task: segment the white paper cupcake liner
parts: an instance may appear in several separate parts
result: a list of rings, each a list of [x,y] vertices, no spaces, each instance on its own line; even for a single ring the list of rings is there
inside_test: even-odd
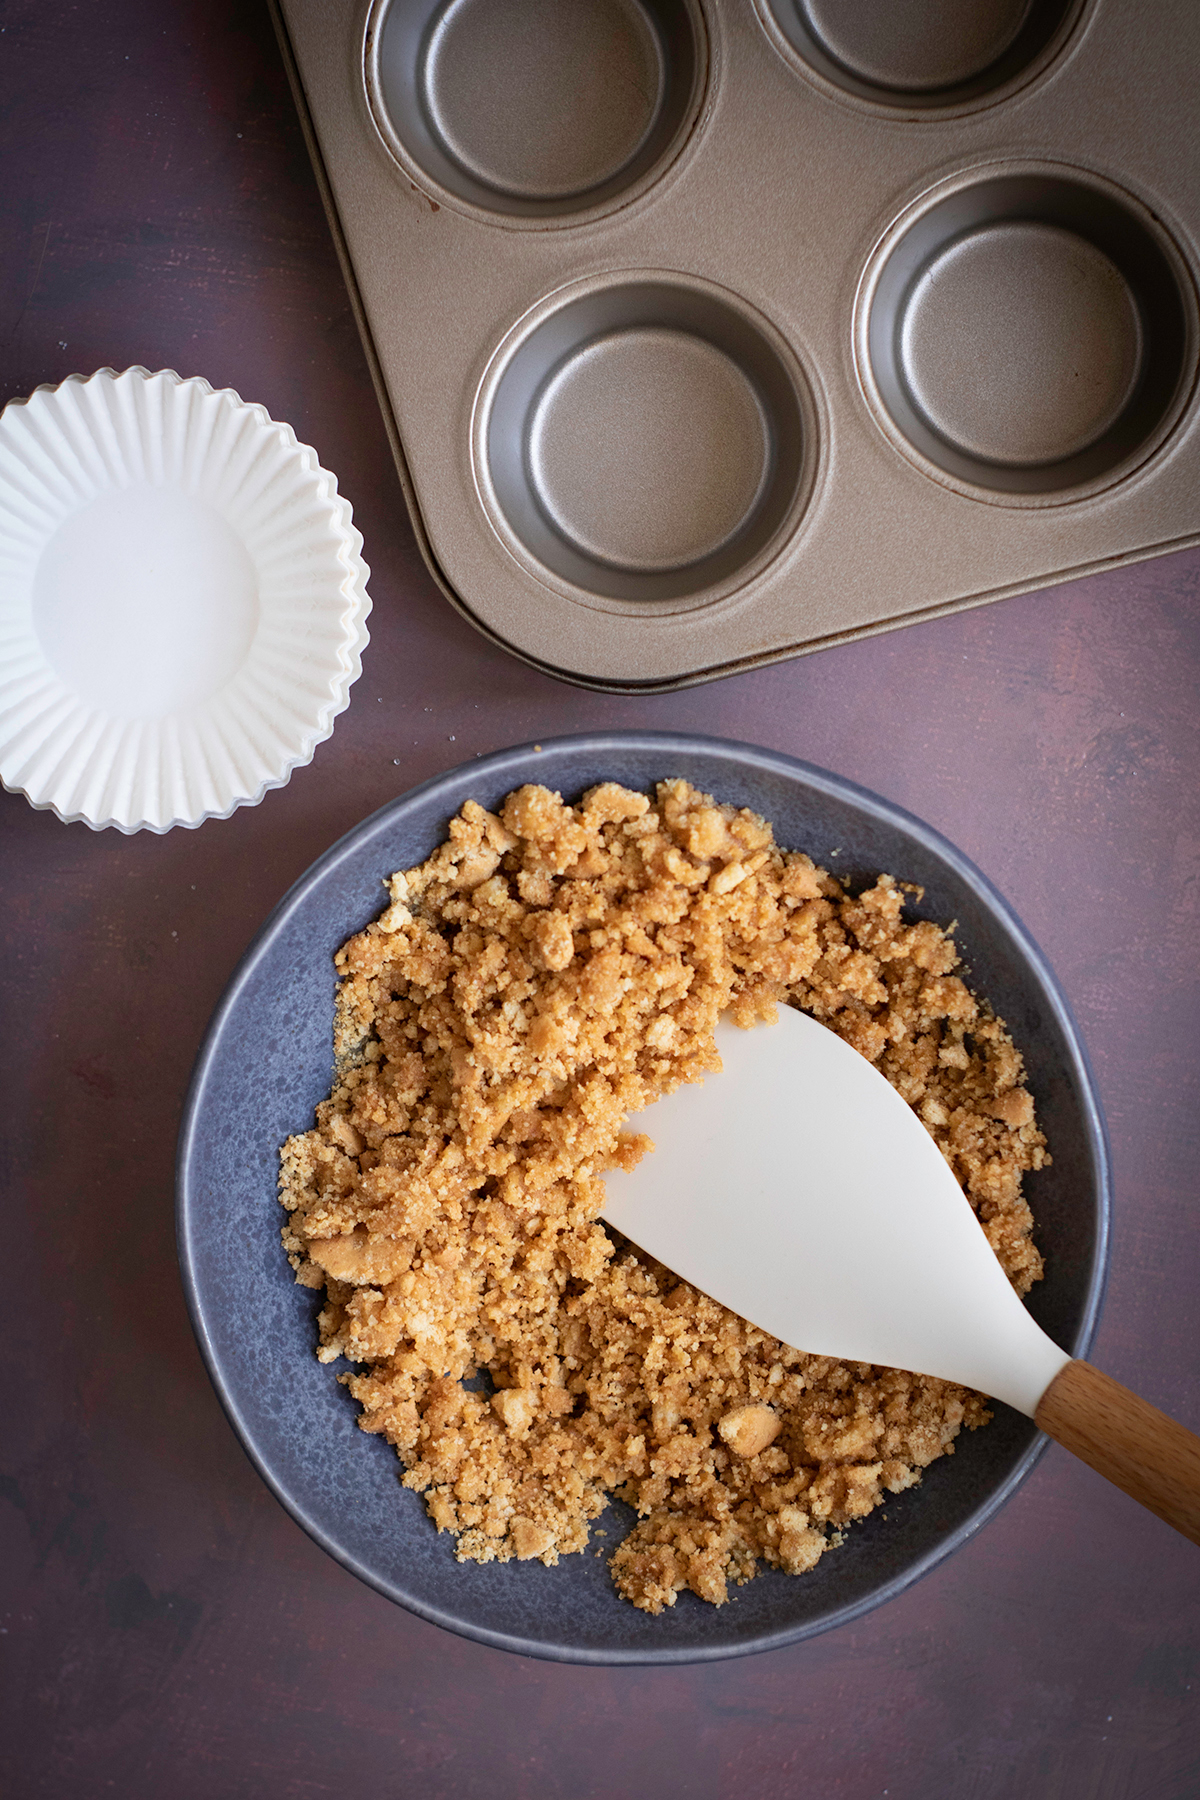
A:
[[[330,733],[360,672],[369,608],[361,539],[334,478],[286,424],[203,380],[133,368],[71,377],[8,406],[0,417],[0,782],[66,821],[158,832],[227,815],[284,783]]]

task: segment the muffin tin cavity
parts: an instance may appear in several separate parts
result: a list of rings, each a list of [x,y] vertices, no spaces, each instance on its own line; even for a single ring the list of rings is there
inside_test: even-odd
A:
[[[880,106],[908,110],[961,109],[990,99],[1031,77],[1058,51],[1081,8],[1071,0],[898,0],[759,0],[784,44],[810,72],[850,94]]]
[[[372,11],[366,37],[366,90],[375,122],[393,154],[430,188],[449,200],[515,224],[549,224],[617,206],[655,179],[684,141],[702,97],[707,64],[704,28],[693,0],[395,0],[381,0]]]
[[[589,595],[630,602],[713,598],[735,586],[779,548],[811,489],[817,447],[812,401],[800,367],[770,326],[730,294],[677,277],[617,277],[591,283],[565,300],[559,295],[518,327],[493,364],[481,395],[475,437],[477,477],[495,526],[523,562]]]
[[[890,436],[943,475],[1009,501],[1074,497],[1084,487],[1105,485],[1146,457],[1167,432],[1192,381],[1195,357],[1194,296],[1182,263],[1158,223],[1128,196],[1080,174],[1023,171],[970,180],[922,205],[899,226],[878,257],[860,309],[859,357],[864,386]]]

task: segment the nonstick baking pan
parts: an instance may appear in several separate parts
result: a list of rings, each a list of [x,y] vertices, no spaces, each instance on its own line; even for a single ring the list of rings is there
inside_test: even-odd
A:
[[[443,593],[482,630],[524,660],[592,688],[653,691],[683,685],[1200,541],[1200,424],[1196,396],[1200,211],[1200,7],[1192,0],[635,0],[276,0],[276,20],[419,540]]]

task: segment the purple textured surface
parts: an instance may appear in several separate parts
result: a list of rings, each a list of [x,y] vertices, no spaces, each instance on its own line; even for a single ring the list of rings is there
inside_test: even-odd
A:
[[[1090,1048],[1112,1137],[1116,1181],[1112,1272],[1094,1360],[1195,1428],[1200,1427],[1197,943],[1200,932],[1200,553],[1186,553],[673,696],[636,700],[585,694],[536,675],[483,642],[438,597],[416,553],[267,19],[256,4],[116,0],[102,10],[11,0],[1,15],[0,399],[102,364],[168,366],[238,388],[312,443],[351,499],[373,571],[372,643],[349,710],[311,765],[257,808],[162,839],[67,827],[3,794],[5,1300],[0,1613],[5,1791],[21,1796],[429,1795],[494,1800],[591,1800],[591,1796],[852,1800],[1188,1800],[1200,1790],[1200,1561],[1195,1550],[1053,1446],[1004,1512],[958,1554],[886,1608],[813,1642],[738,1663],[653,1670],[592,1669],[527,1662],[441,1633],[363,1587],[308,1541],[259,1482],[224,1420],[191,1337],[173,1256],[172,1163],[180,1106],[198,1041],[237,958],[282,891],[342,832],[398,792],[478,751],[573,730],[627,726],[706,731],[759,742],[837,770],[925,817],[965,850],[1004,891],[1054,964]]]

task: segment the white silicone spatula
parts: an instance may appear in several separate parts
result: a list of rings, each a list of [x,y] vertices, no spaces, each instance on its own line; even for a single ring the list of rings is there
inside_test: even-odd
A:
[[[932,1138],[886,1078],[843,1040],[803,1013],[784,1006],[777,1024],[744,1031],[722,1021],[716,1034],[724,1072],[670,1094],[631,1120],[656,1146],[631,1173],[609,1173],[604,1219],[680,1276],[775,1337],[809,1353],[896,1367],[956,1381],[1011,1404],[1090,1465],[1186,1535],[1200,1543],[1200,1439],[1085,1362],[1073,1360],[1040,1329],[1010,1286],[973,1211]]]

